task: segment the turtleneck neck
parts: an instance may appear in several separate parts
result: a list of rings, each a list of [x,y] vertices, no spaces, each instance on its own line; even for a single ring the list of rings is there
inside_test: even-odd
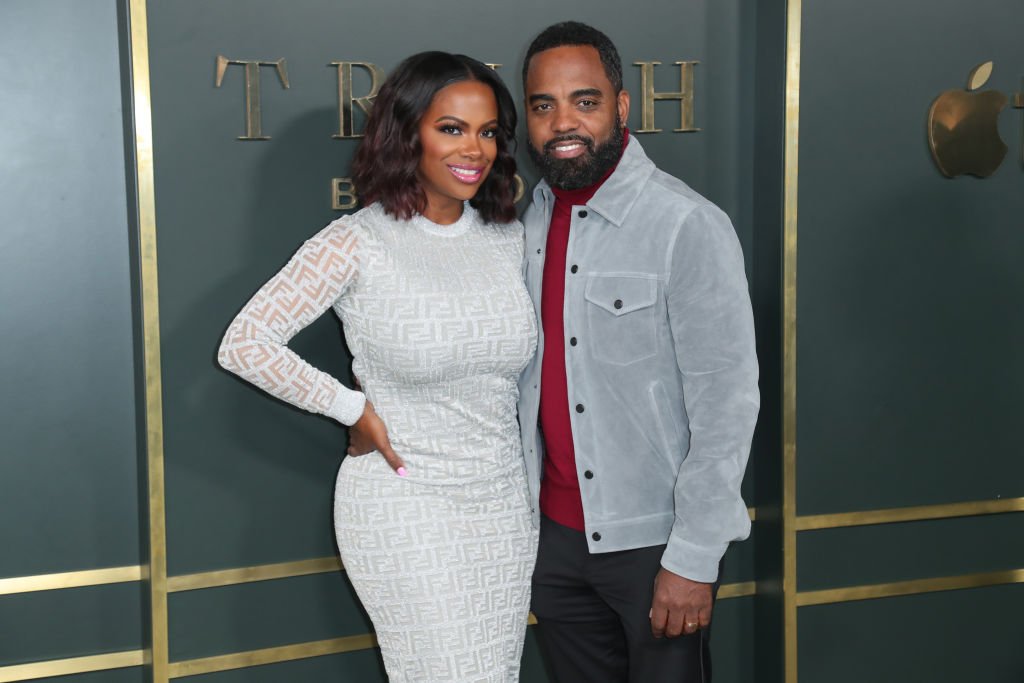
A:
[[[567,190],[551,187],[556,199],[553,210],[546,243],[541,300],[541,314],[545,343],[541,373],[540,422],[545,441],[546,451],[540,497],[541,510],[551,519],[565,526],[581,531],[585,529],[581,494],[576,472],[575,449],[571,426],[566,365],[564,311],[568,243],[573,219],[571,214],[574,206],[585,205],[613,172],[622,157],[621,150],[619,160],[593,185],[575,190]],[[586,230],[586,210],[579,212],[578,229]],[[628,140],[628,129],[623,138],[623,151]]]

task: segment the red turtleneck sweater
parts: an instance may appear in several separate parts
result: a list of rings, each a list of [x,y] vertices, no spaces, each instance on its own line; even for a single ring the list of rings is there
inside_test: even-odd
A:
[[[584,531],[584,516],[575,460],[574,444],[571,429],[565,360],[564,303],[567,247],[573,206],[585,205],[615,169],[614,165],[598,182],[591,186],[577,190],[564,190],[552,187],[556,200],[553,211],[546,245],[547,253],[544,264],[541,309],[545,348],[542,363],[540,422],[546,449],[540,499],[541,512],[557,523],[580,531]],[[623,150],[629,139],[628,129],[624,135]]]

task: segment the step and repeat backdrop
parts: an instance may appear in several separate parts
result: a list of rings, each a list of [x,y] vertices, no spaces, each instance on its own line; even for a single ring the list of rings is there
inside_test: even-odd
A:
[[[148,3],[148,20],[162,376],[170,671],[195,674],[248,664],[254,650],[291,645],[288,657],[306,657],[331,640],[338,654],[204,676],[209,681],[300,680],[384,681],[368,621],[336,560],[331,521],[333,481],[346,446],[346,432],[336,424],[277,402],[217,368],[214,353],[226,326],[243,302],[310,236],[332,220],[359,207],[349,168],[374,94],[389,71],[408,54],[430,49],[465,53],[493,66],[520,102],[522,57],[531,38],[547,25],[571,17],[604,29],[619,47],[633,104],[629,125],[657,163],[721,204],[736,221],[752,268],[752,163],[753,109],[744,103],[752,86],[753,42],[744,33],[742,4],[641,2],[626,8],[610,2],[524,3],[479,5],[447,0],[429,3],[225,2]],[[726,593],[716,620],[715,640],[722,680],[753,680],[753,619],[754,541],[736,547],[727,560]],[[350,362],[338,321],[330,313],[295,338],[291,346],[313,364],[347,380]],[[524,681],[548,680],[531,634],[525,657]],[[520,131],[519,159],[524,188],[538,178],[525,153],[525,130]],[[222,586],[225,569],[239,580]],[[281,578],[258,581],[268,571]]]
[[[555,21],[578,19],[606,31],[620,48],[633,107],[628,124],[656,163],[720,205],[732,217],[744,250],[758,327],[763,405],[744,491],[754,521],[752,539],[729,549],[714,629],[715,681],[730,683],[961,680],[1020,683],[1024,668],[1016,620],[1024,605],[1024,469],[1017,424],[1024,405],[1024,317],[1024,50],[1019,35],[1024,10],[998,1],[840,5],[815,0],[540,3],[259,1],[9,0],[0,4],[0,56],[14,66],[0,73],[0,139],[4,220],[0,235],[1,347],[0,572],[0,680],[135,683],[183,678],[212,683],[288,681],[385,681],[373,634],[336,555],[331,524],[332,485],[347,445],[344,428],[276,401],[219,369],[214,354],[227,325],[243,303],[312,233],[359,206],[349,169],[377,86],[403,57],[428,48],[464,53],[491,64],[520,101],[522,57],[532,36]],[[350,361],[340,324],[329,313],[291,341],[299,354],[348,382]],[[550,682],[531,630],[524,655],[523,681]],[[536,183],[521,125],[519,160],[523,189]]]

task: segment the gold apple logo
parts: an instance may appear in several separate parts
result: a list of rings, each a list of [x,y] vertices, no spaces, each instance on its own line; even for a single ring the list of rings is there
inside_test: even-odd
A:
[[[1007,152],[1007,146],[999,136],[997,124],[1000,112],[1006,107],[1008,99],[1005,94],[992,90],[977,92],[990,78],[994,62],[988,61],[977,66],[970,72],[966,90],[946,90],[934,101],[929,110],[928,133],[932,155],[942,173],[951,178],[964,174],[970,174],[982,178],[990,176],[1000,166]]]

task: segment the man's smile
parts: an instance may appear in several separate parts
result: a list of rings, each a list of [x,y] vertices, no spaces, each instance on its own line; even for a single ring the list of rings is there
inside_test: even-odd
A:
[[[550,141],[545,144],[545,153],[552,157],[559,159],[566,159],[578,157],[591,150],[591,142],[581,136],[574,136],[570,138],[560,138]]]

